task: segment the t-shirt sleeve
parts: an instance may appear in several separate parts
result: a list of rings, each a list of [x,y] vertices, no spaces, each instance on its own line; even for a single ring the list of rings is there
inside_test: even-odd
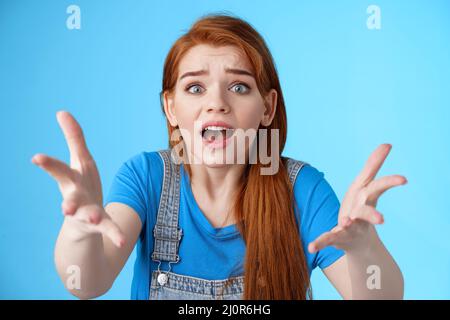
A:
[[[148,191],[148,180],[147,176],[148,170],[148,162],[144,153],[142,153],[133,157],[121,165],[113,180],[106,199],[105,205],[112,202],[117,202],[125,204],[134,209],[139,216],[143,226],[144,225],[147,217]]]
[[[297,213],[300,221],[300,232],[308,265],[311,271],[318,266],[323,269],[329,266],[346,253],[344,251],[331,246],[325,248],[313,254],[309,253],[307,249],[310,242],[314,240],[323,233],[329,231],[337,225],[340,205],[338,198],[330,185],[326,180],[323,173],[309,165],[307,165],[302,168],[297,177],[294,187],[294,194],[301,213]]]

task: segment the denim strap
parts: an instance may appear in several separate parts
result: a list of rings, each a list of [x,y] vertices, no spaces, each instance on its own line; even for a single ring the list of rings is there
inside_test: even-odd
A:
[[[156,224],[153,230],[154,240],[154,250],[152,254],[152,259],[158,261],[167,261],[171,263],[176,263],[181,260],[178,254],[179,244],[182,237],[182,230],[178,226],[180,194],[180,165],[175,163],[172,157],[171,150],[163,150],[158,152],[164,163],[164,173],[163,184],[158,211]]]
[[[303,167],[308,164],[304,162],[290,158],[286,158],[286,166],[290,182],[291,182],[292,186],[293,187],[294,187],[295,181],[298,174]]]

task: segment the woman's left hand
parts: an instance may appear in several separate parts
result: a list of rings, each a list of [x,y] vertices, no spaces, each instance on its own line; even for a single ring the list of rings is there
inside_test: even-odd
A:
[[[344,198],[341,205],[338,218],[338,225],[330,231],[324,233],[310,243],[308,248],[309,252],[314,253],[328,246],[333,246],[346,251],[355,250],[367,250],[374,230],[373,226],[384,222],[383,215],[376,210],[377,201],[384,192],[394,187],[406,184],[407,182],[406,177],[399,175],[394,175],[382,177],[375,180],[374,179],[389,153],[392,147],[390,144],[382,144],[370,156],[363,169],[351,185]]]

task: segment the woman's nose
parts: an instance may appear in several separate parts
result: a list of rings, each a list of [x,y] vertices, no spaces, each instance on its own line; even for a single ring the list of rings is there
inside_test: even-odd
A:
[[[229,111],[229,107],[228,107],[224,104],[209,104],[209,106],[207,108],[207,112],[209,112],[228,113]]]
[[[228,104],[224,98],[221,92],[214,92],[210,98],[206,108],[208,113],[213,112],[223,113],[227,113],[231,110]]]

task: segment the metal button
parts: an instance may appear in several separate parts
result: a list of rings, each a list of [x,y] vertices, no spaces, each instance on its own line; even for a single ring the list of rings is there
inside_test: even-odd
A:
[[[164,286],[167,282],[168,278],[166,274],[162,273],[160,273],[157,278],[158,283],[162,286]]]

